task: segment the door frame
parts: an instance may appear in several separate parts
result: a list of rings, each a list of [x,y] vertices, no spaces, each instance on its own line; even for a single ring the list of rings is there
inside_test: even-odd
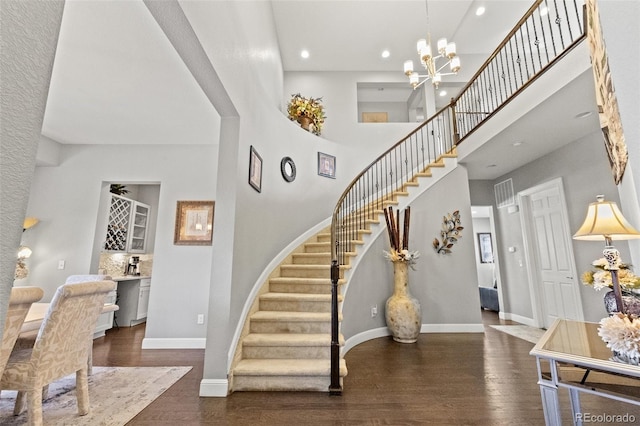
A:
[[[539,192],[554,188],[558,189],[560,198],[562,222],[567,230],[571,230],[568,218],[567,207],[562,178],[560,177],[521,191],[517,195],[521,221],[525,263],[527,268],[527,276],[534,323],[537,327],[544,328],[544,313],[542,309],[542,299],[540,284],[541,283],[539,262],[534,241],[533,223],[530,202],[531,196]],[[576,302],[576,308],[579,320],[584,320],[584,313],[573,247],[571,235],[565,235],[568,251],[569,260],[574,267],[573,282],[573,295]]]

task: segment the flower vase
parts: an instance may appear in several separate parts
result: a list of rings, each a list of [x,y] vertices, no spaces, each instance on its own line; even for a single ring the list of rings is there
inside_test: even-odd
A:
[[[636,292],[630,293],[625,292],[622,296],[622,302],[626,313],[635,315],[640,317],[640,294],[634,293]],[[608,313],[619,312],[615,298],[614,291],[610,291],[605,294],[604,299],[605,307]]]
[[[299,116],[297,120],[301,127],[306,130],[310,132],[312,132],[313,128],[313,120],[310,118],[306,116]]]
[[[416,342],[420,331],[422,322],[421,317],[421,309],[419,301],[410,294],[408,286],[408,262],[404,261],[393,261],[394,269],[394,290],[393,294],[386,302],[385,316],[387,326],[391,331],[394,341],[402,343],[412,343]]]

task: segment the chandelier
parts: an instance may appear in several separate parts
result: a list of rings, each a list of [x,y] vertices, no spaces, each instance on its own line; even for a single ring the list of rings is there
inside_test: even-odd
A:
[[[437,50],[435,54],[432,52],[431,43],[431,35],[427,32],[427,38],[418,40],[417,45],[417,52],[422,65],[428,74],[422,75],[415,71],[412,59],[404,62],[404,73],[409,77],[409,81],[414,90],[430,79],[433,86],[437,88],[442,80],[442,76],[457,74],[460,69],[460,59],[456,54],[456,46],[454,42],[448,42],[446,38],[440,38],[437,42]],[[429,23],[428,2],[426,2],[427,28],[429,28]],[[449,68],[447,72],[441,72],[448,66]]]

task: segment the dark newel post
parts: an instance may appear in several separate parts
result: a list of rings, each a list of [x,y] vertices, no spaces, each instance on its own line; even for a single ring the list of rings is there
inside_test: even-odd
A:
[[[332,297],[331,300],[331,381],[329,389],[330,395],[342,395],[342,387],[340,383],[340,355],[338,317],[338,294],[339,266],[338,261],[334,259],[331,266]]]

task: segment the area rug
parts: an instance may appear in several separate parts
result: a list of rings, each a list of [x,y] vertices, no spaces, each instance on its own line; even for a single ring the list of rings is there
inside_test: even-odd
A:
[[[189,371],[192,367],[93,367],[93,374],[89,377],[90,413],[85,416],[78,416],[77,411],[75,387],[75,374],[65,377],[50,385],[47,399],[43,403],[43,423],[48,426],[74,425],[109,426],[124,425]],[[23,425],[27,423],[27,409],[18,417],[13,415],[16,391],[3,390],[0,399],[0,425]]]
[[[497,330],[513,336],[530,342],[536,344],[540,339],[546,330],[528,326],[524,325],[489,325],[493,328]]]

